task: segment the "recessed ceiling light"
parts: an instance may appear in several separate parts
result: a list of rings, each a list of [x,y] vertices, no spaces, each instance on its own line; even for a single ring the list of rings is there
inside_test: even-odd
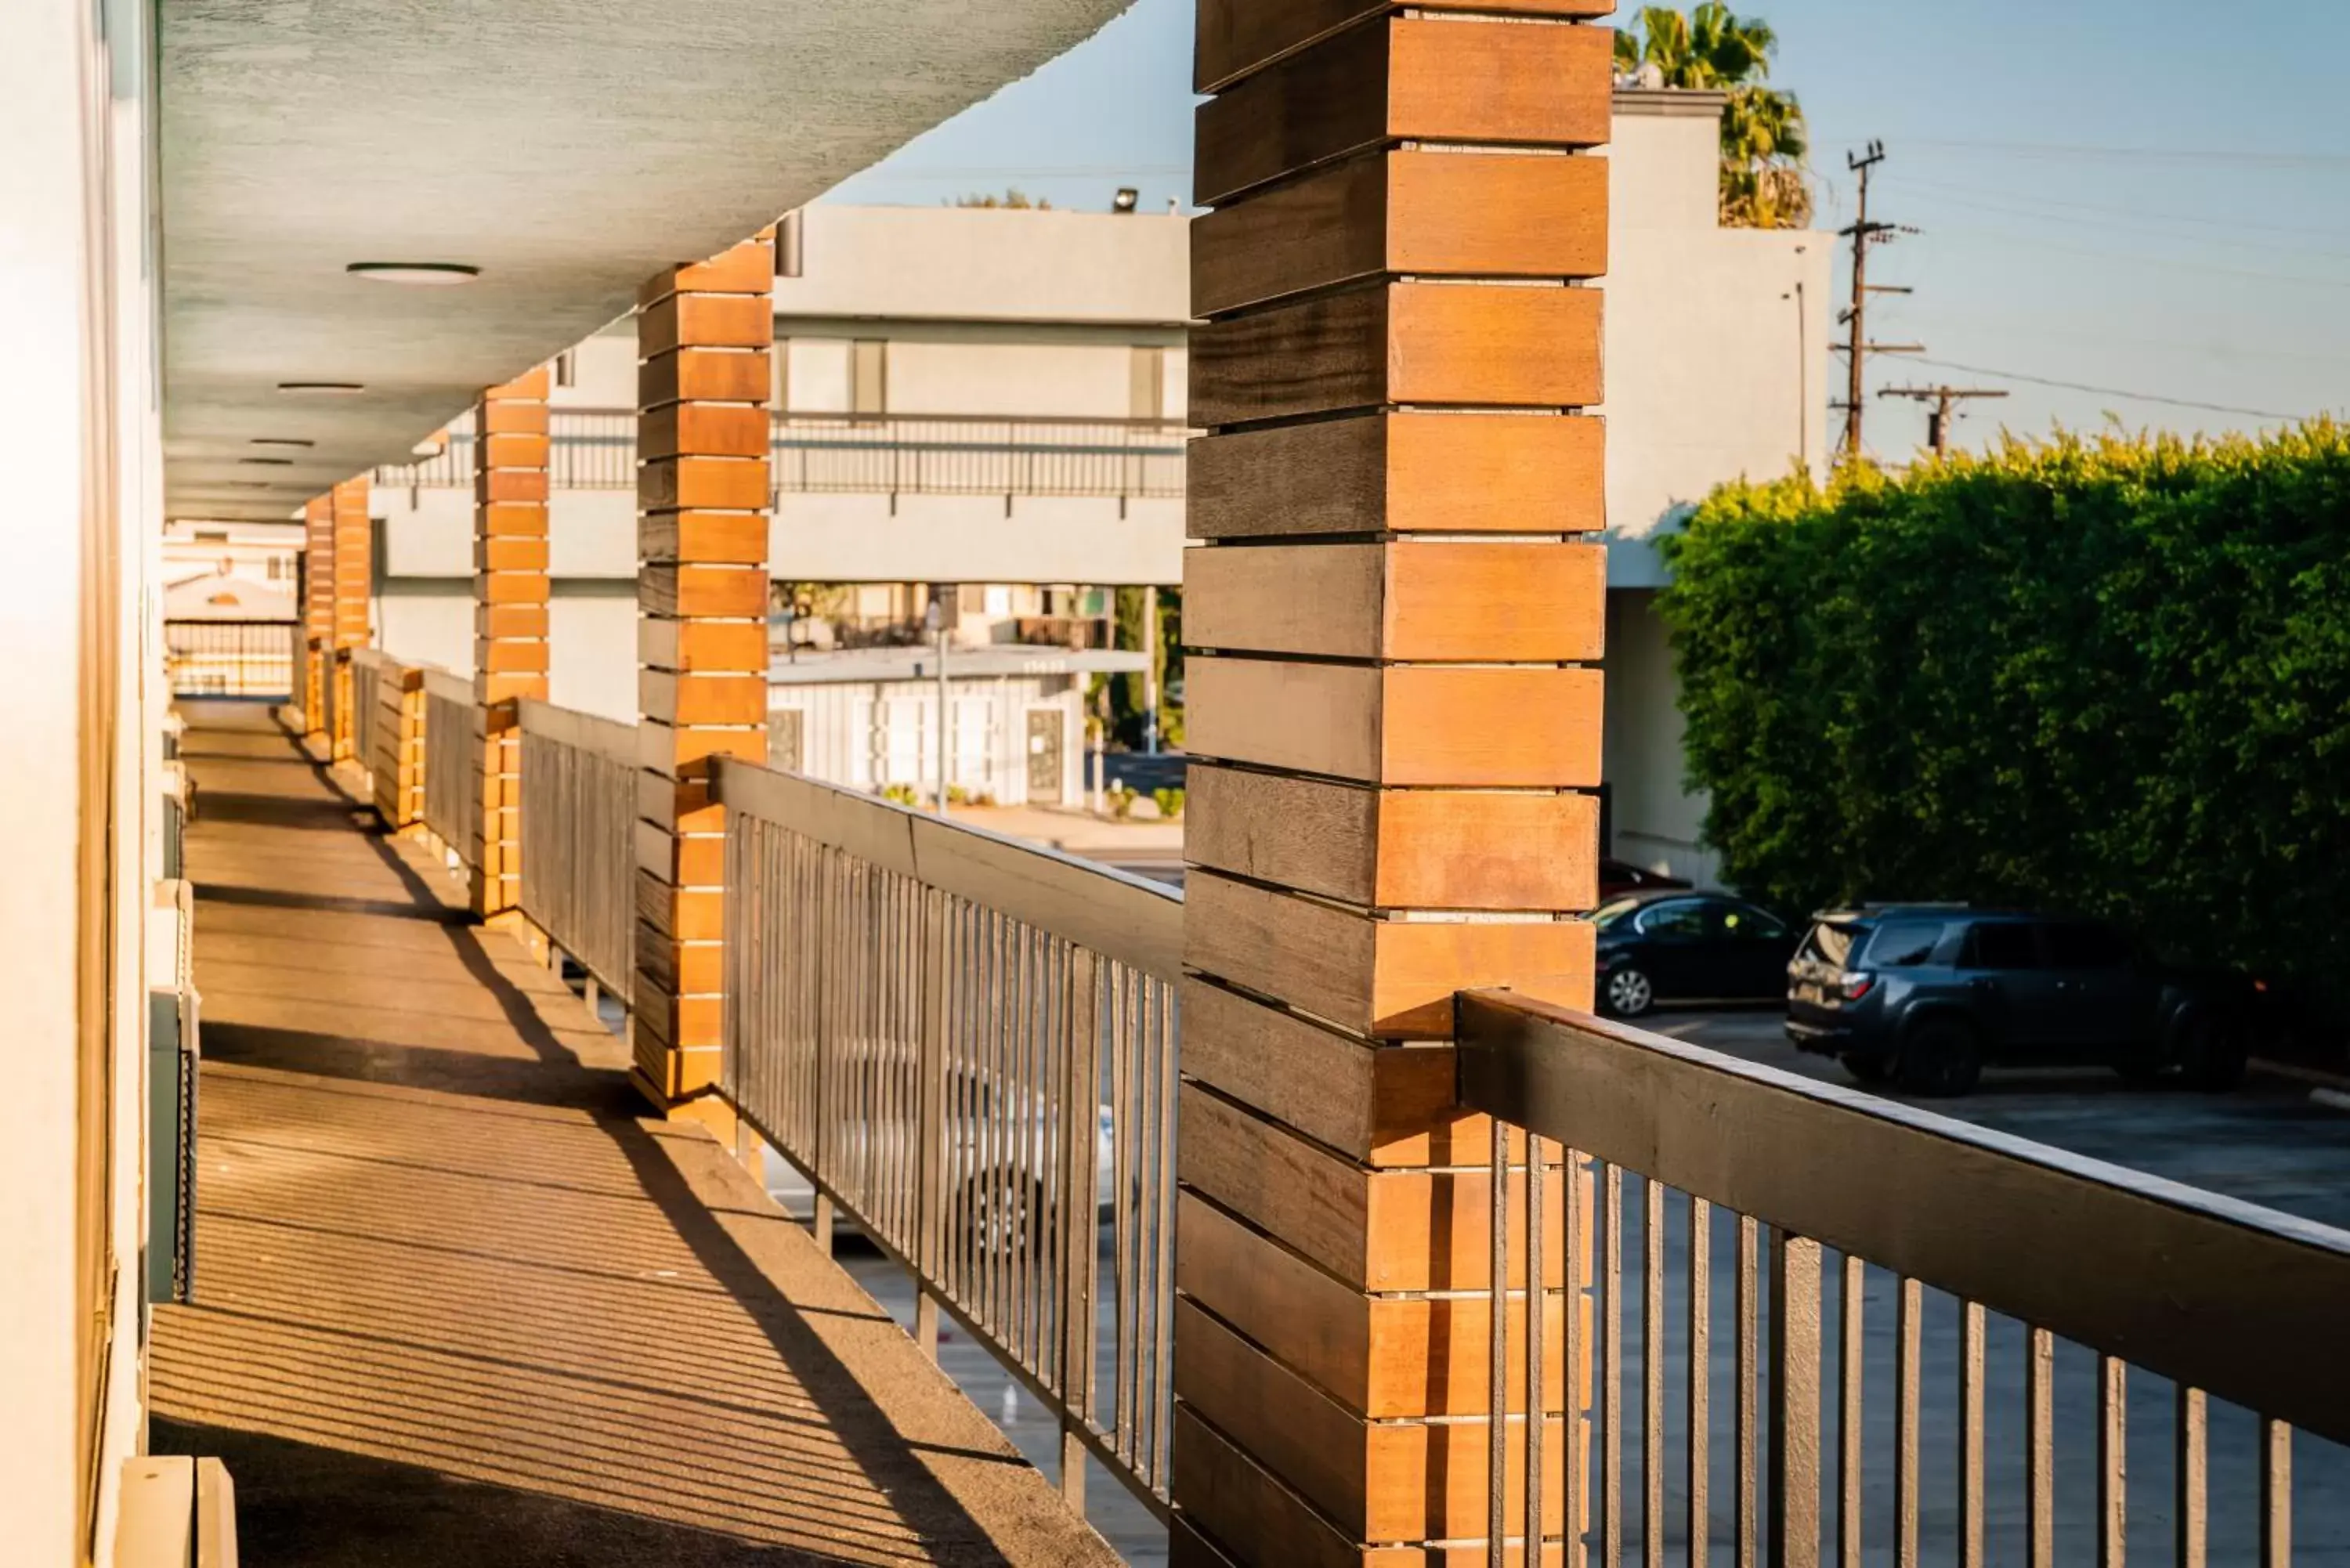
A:
[[[276,457],[255,457],[248,456],[236,460],[244,465],[290,466],[294,461],[290,458]]]
[[[358,394],[366,389],[361,383],[338,381],[285,381],[277,384],[277,389],[282,394],[300,396],[338,396]]]
[[[480,268],[465,264],[437,262],[355,262],[347,265],[347,273],[378,281],[423,286],[445,286],[460,285],[472,281],[479,275]]]
[[[219,482],[222,487],[246,490],[266,490],[278,487],[271,482],[263,481],[229,480]]]
[[[298,448],[306,449],[315,447],[315,441],[302,438],[253,438],[249,443],[256,446]]]

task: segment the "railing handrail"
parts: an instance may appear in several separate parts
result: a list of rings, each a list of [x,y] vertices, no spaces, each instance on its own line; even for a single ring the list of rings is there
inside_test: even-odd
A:
[[[518,700],[519,721],[525,735],[535,734],[634,767],[638,759],[638,735],[635,724],[556,705],[543,700],[525,698]]]
[[[429,695],[471,706],[473,701],[473,684],[469,679],[458,676],[438,666],[421,665],[423,688]]]
[[[2344,1302],[2350,1302],[2350,1232],[1503,992],[1483,991],[1459,996],[1460,1092],[1463,1104],[1579,1151],[2319,1435],[2350,1442],[2350,1345],[2340,1333]]]
[[[722,804],[957,897],[980,904],[1164,981],[1178,981],[1181,974],[1182,898],[1176,890],[1118,868],[798,774],[733,758],[713,758],[713,794]]]

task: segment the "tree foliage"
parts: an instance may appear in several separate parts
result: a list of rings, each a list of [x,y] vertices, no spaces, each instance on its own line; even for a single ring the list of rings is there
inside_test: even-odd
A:
[[[1792,911],[1851,898],[1957,898],[2074,909],[2120,919],[2173,956],[2302,980],[2341,1003],[2350,990],[2350,428],[2322,421],[2263,441],[2070,437],[1922,464],[1900,479],[1858,465],[1823,493],[1803,477],[1718,491],[1667,547],[1678,580],[1660,601],[1680,666],[1690,783],[1712,797],[1706,830],[1733,883]]]
[[[1706,0],[1686,14],[1671,6],[1644,5],[1632,26],[1617,33],[1615,47],[1617,68],[1629,75],[1652,67],[1654,78],[1667,88],[1724,90],[1730,95],[1722,120],[1721,195],[1722,221],[1733,226],[1765,228],[1802,227],[1811,220],[1814,203],[1806,171],[1809,145],[1804,115],[1796,95],[1761,85],[1768,77],[1776,34],[1760,18],[1737,16],[1722,0]]]

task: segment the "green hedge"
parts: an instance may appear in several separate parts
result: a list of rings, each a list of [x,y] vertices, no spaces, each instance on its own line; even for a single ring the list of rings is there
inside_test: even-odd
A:
[[[1707,499],[1667,551],[1678,579],[1660,602],[1679,659],[1690,784],[1711,794],[1707,830],[1731,884],[1794,912],[1847,898],[1962,898],[2073,909],[2119,919],[2173,956],[2299,979],[2339,1001],[2350,992],[2350,429],[2322,421],[2265,441],[2060,438],[1920,466],[1901,478],[1856,471],[1823,493],[1802,480],[1729,486]]]

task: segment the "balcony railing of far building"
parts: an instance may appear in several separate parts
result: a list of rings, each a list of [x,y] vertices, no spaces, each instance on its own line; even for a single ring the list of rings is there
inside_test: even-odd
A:
[[[1172,421],[940,414],[898,415],[778,411],[774,415],[771,450],[776,494],[834,493],[1115,498],[1120,502],[1183,496],[1185,426]],[[556,489],[626,490],[634,487],[636,413],[626,410],[557,409],[551,413],[551,483]],[[471,487],[474,467],[473,437],[452,431],[436,452],[376,471],[376,484],[413,490]]]

